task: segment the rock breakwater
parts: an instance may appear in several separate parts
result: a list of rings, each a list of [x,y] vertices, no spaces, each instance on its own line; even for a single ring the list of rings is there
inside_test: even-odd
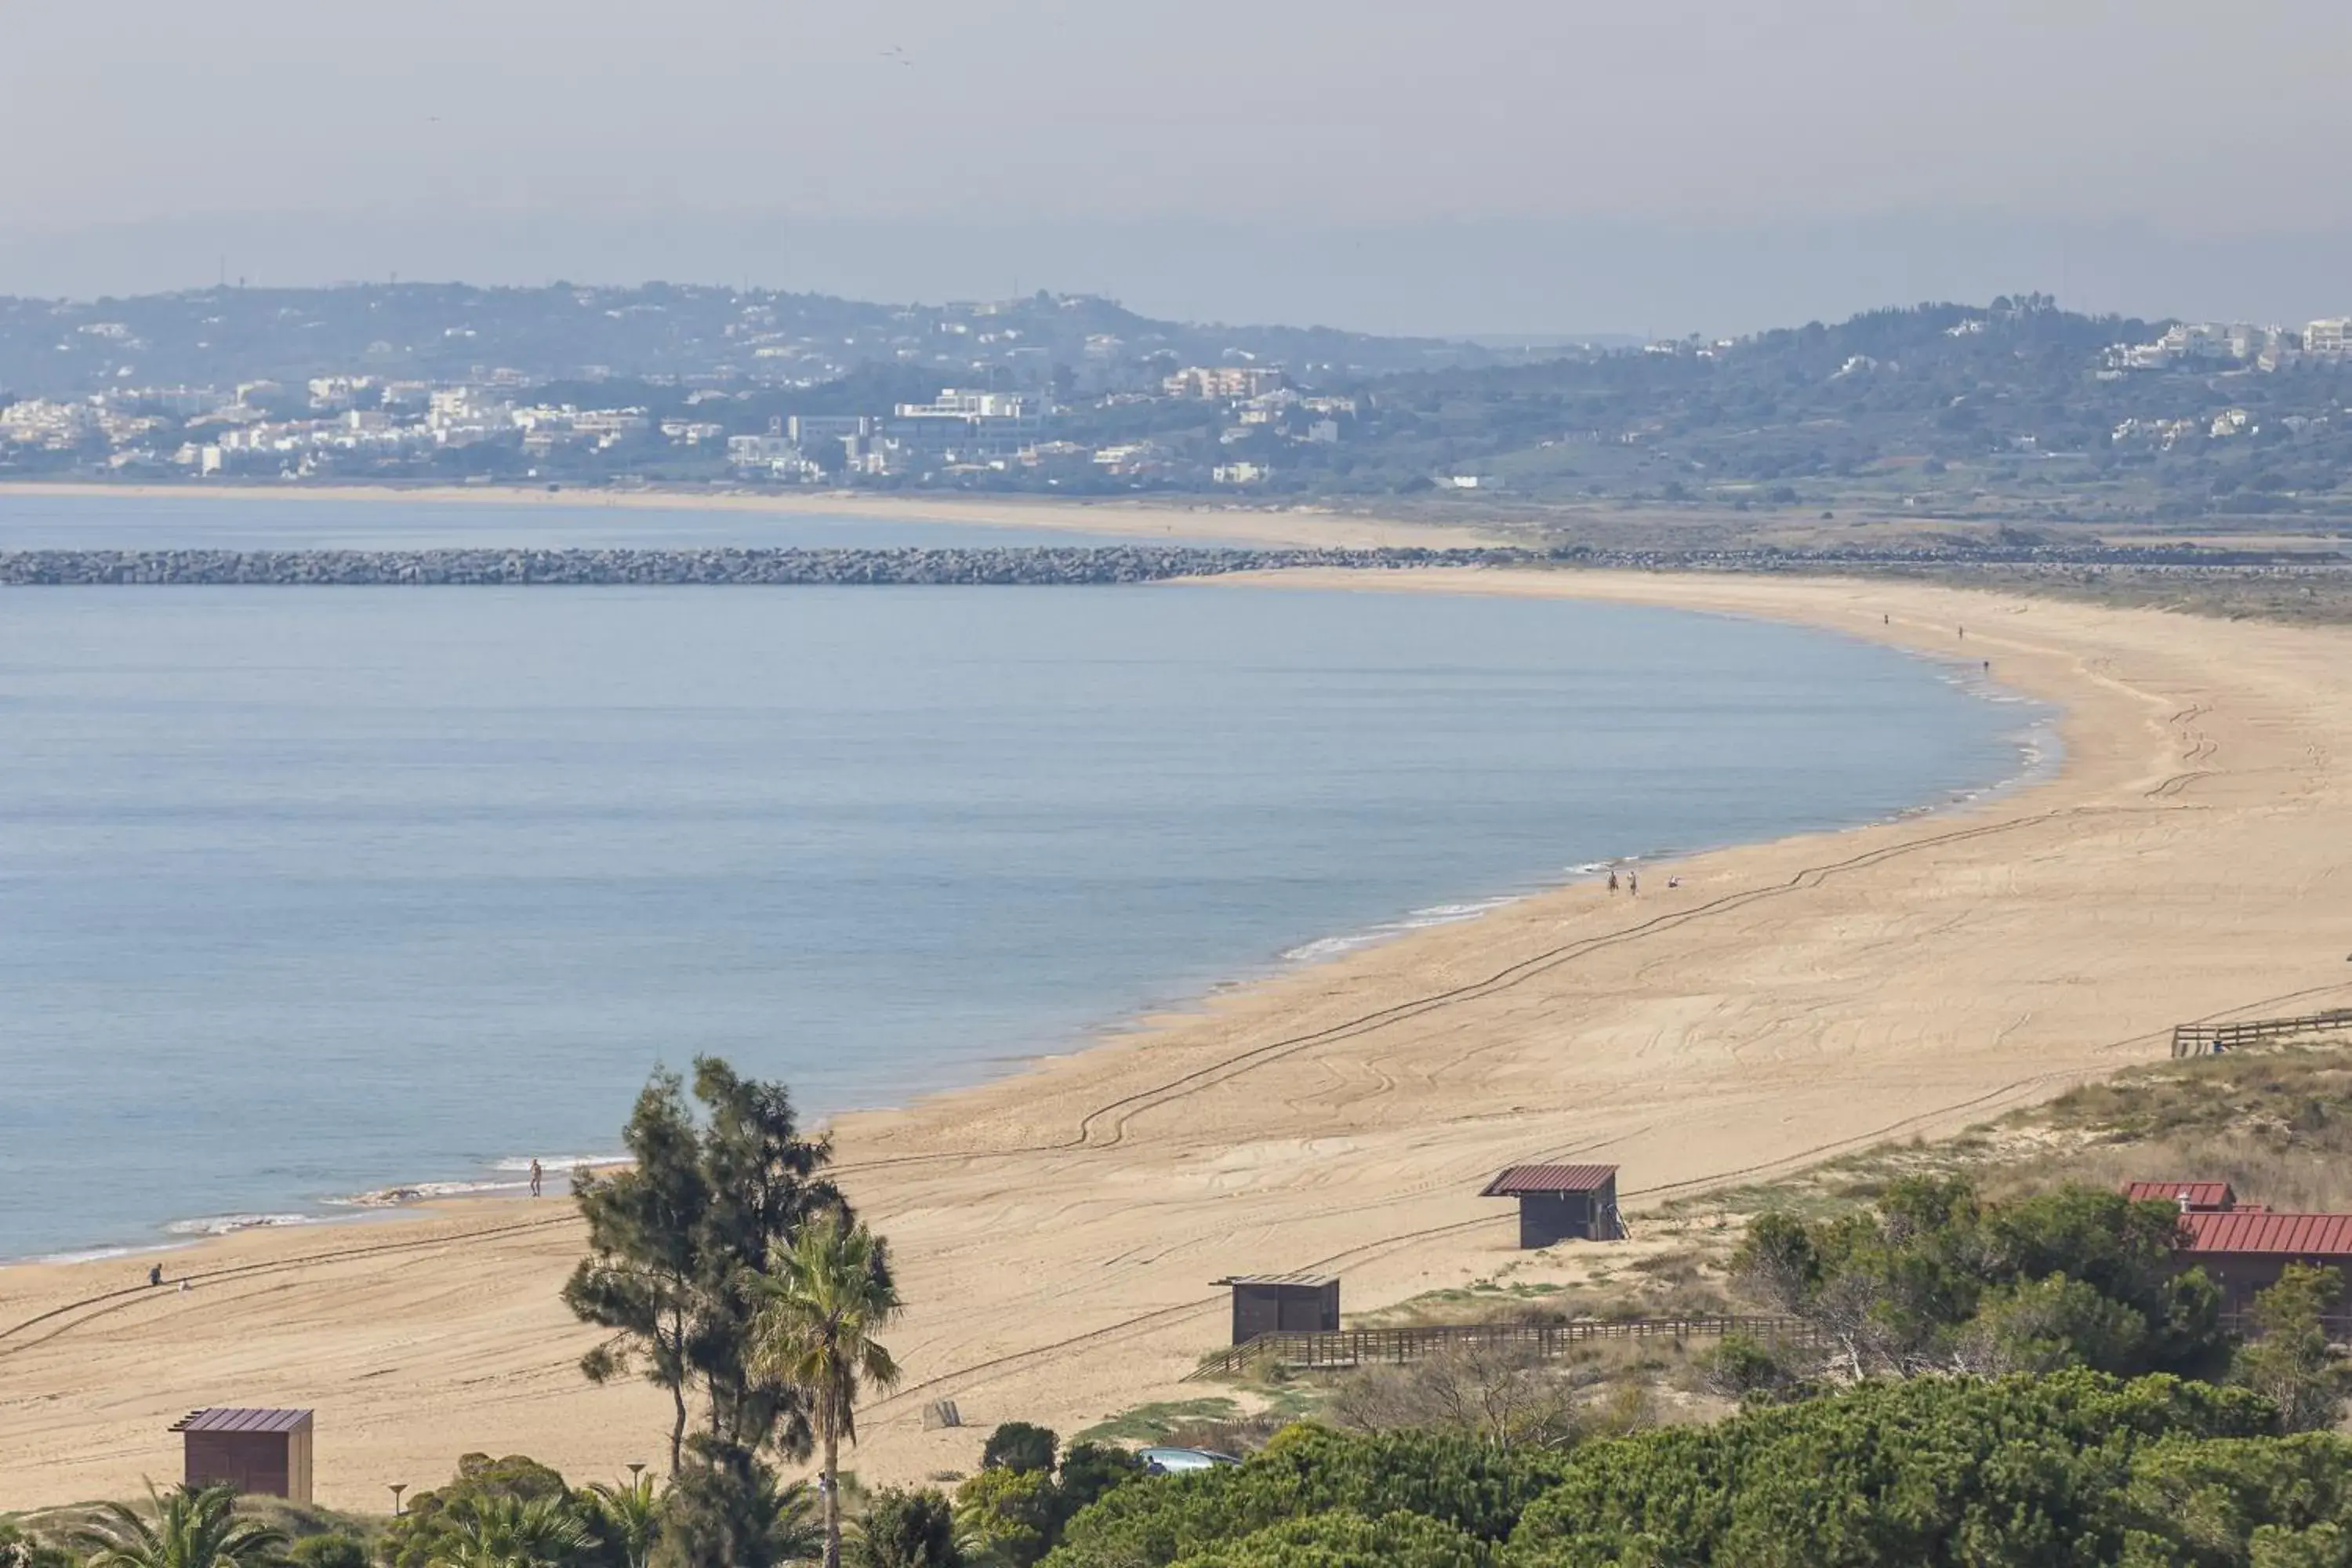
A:
[[[0,585],[595,585],[1108,584],[1296,567],[1372,569],[1508,564],[1529,558],[1513,550],[1231,550],[1139,546],[1087,548],[866,549],[459,549],[267,552],[205,550],[48,550],[0,552]]]

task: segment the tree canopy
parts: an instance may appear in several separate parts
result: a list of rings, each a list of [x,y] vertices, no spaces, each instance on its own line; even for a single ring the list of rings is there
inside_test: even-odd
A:
[[[1935,1370],[1992,1373],[2085,1367],[2126,1375],[2153,1371],[2207,1375],[2226,1365],[2231,1343],[2221,1321],[2219,1294],[2200,1272],[2177,1268],[2178,1209],[2168,1203],[2131,1203],[2114,1192],[2070,1185],[2004,1205],[1984,1205],[1964,1177],[1908,1177],[1893,1184],[1872,1210],[1811,1224],[1781,1213],[1753,1220],[1733,1265],[1734,1277],[1763,1301],[1811,1321],[1836,1345],[1850,1376]]]
[[[2158,1568],[2266,1568],[2347,1562],[2352,1532],[2352,1443],[2333,1435],[2280,1436],[2279,1410],[2256,1392],[2159,1374],[2130,1381],[2080,1369],[1990,1379],[1943,1376],[1873,1383],[1831,1396],[1750,1409],[1715,1426],[1670,1427],[1588,1443],[1566,1457],[1415,1436],[1360,1437],[1295,1426],[1240,1468],[1153,1479],[1113,1492],[1072,1521],[1048,1568],[1208,1568],[1212,1565],[1496,1564],[1498,1568],[1599,1568],[1605,1564],[1735,1563],[1769,1568],[2032,1568],[2068,1563]]]

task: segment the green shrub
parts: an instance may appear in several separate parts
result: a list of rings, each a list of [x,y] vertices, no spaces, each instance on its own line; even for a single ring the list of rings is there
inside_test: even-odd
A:
[[[1696,1358],[1695,1369],[1702,1384],[1710,1392],[1733,1399],[1779,1393],[1795,1386],[1800,1380],[1782,1352],[1771,1343],[1748,1333],[1728,1333]]]
[[[1143,1477],[1147,1473],[1142,1461],[1133,1454],[1110,1445],[1083,1440],[1073,1443],[1062,1457],[1054,1494],[1056,1535],[1071,1518],[1115,1489]]]
[[[354,1537],[337,1531],[301,1538],[295,1542],[287,1553],[289,1560],[299,1568],[368,1568],[371,1559],[367,1543]]]
[[[982,1469],[1006,1468],[1017,1471],[1051,1472],[1055,1465],[1058,1437],[1051,1429],[1015,1420],[999,1425],[985,1441],[982,1459]]]
[[[427,1568],[449,1538],[449,1512],[488,1500],[508,1500],[524,1503],[570,1500],[570,1489],[562,1473],[526,1456],[513,1455],[495,1459],[483,1453],[467,1453],[459,1458],[454,1479],[442,1488],[415,1494],[388,1532],[386,1554],[394,1568]]]
[[[856,1537],[846,1545],[845,1554],[856,1568],[957,1568],[962,1560],[957,1545],[955,1525],[948,1498],[939,1490],[887,1489],[877,1494],[865,1513]]]
[[[1522,1510],[1559,1479],[1562,1460],[1542,1453],[1498,1450],[1460,1438],[1412,1433],[1356,1439],[1318,1426],[1288,1427],[1243,1466],[1153,1479],[1118,1488],[1072,1520],[1050,1562],[1058,1567],[1150,1568],[1215,1550],[1294,1520],[1339,1512],[1375,1521],[1398,1511],[1423,1516],[1475,1541],[1498,1542],[1509,1535]]]
[[[1838,1396],[1746,1412],[1714,1427],[1669,1429],[1586,1446],[1572,1458],[1562,1482],[1528,1508],[1511,1541],[1513,1562],[1570,1568],[1630,1562],[1733,1563],[1760,1568],[2116,1563],[2126,1528],[2119,1500],[2137,1451],[2168,1437],[2245,1439],[2273,1429],[2273,1408],[2247,1393],[2158,1375],[2131,1383],[2078,1371],[1997,1380],[1926,1379],[1866,1385]]]
[[[1049,1550],[1058,1526],[1053,1477],[1036,1470],[1001,1467],[983,1469],[959,1487],[954,1504],[955,1523],[961,1538],[979,1555],[1008,1568],[1028,1568]]]
[[[1181,1560],[1178,1568],[1480,1568],[1490,1560],[1491,1549],[1463,1532],[1422,1515],[1397,1511],[1371,1521],[1353,1512],[1333,1512],[1286,1522]]]

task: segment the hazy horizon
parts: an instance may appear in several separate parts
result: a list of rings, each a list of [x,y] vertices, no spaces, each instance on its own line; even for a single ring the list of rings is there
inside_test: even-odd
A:
[[[398,275],[481,282],[725,280],[882,300],[995,297],[1037,288],[1110,295],[1152,315],[1440,334],[1736,331],[1893,304],[2039,289],[2083,309],[2291,321],[2352,309],[2352,205],[2338,163],[2352,127],[2339,62],[2352,56],[2352,12],[2292,0],[2221,10],[2163,0],[2120,14],[2084,0],[2021,8],[1794,0],[1767,16],[1716,0],[1632,7],[1491,0],[1449,11],[1297,0],[1281,8],[1148,0],[1104,15],[1036,2],[987,9],[907,0],[886,15],[693,0],[652,12],[598,0],[415,0],[399,27],[292,0],[226,0],[200,14],[130,0],[113,8],[39,7],[15,17],[0,80],[19,125],[46,128],[0,193],[0,291],[82,297],[202,286],[221,277],[299,285]]]

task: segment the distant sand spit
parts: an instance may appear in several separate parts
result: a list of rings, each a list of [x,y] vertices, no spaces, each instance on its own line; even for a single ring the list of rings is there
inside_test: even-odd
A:
[[[1232,1270],[1336,1269],[1352,1310],[1489,1274],[1512,1257],[1509,1209],[1475,1195],[1487,1174],[1513,1160],[1571,1156],[1620,1163],[1630,1209],[1888,1139],[1945,1132],[2165,1050],[2172,1024],[2352,1002],[2352,635],[1878,582],[1469,572],[1281,578],[1368,589],[1596,598],[1788,620],[1992,664],[1994,679],[2060,707],[2066,760],[2056,776],[1952,811],[1645,867],[1639,901],[1584,883],[1285,973],[1000,1082],[839,1124],[843,1184],[895,1244],[911,1313],[892,1341],[909,1381],[863,1415],[856,1467],[871,1482],[973,1467],[980,1431],[922,1432],[923,1403],[950,1395],[979,1427],[1017,1416],[1071,1431],[1138,1402],[1200,1394],[1176,1382],[1224,1332],[1215,1279]],[[581,1243],[577,1225],[556,1199],[467,1202],[370,1226],[238,1234],[167,1255],[191,1291],[141,1289],[147,1258],[0,1270],[0,1510],[125,1492],[175,1473],[170,1421],[206,1403],[314,1405],[321,1500],[383,1509],[386,1483],[435,1484],[464,1450],[526,1451],[590,1479],[658,1456],[667,1421],[656,1390],[585,1385],[574,1363],[590,1342],[555,1299]]]
[[[700,510],[1045,530],[1145,539],[1213,537],[1244,544],[1310,548],[1473,548],[1514,542],[1473,529],[1402,522],[1317,510],[1181,505],[1148,501],[893,496],[857,491],[819,491],[788,494],[679,489],[625,490],[503,487],[346,485],[122,485],[28,481],[0,484],[0,494],[65,498],[203,499],[261,503],[311,502],[446,504],[481,507],[549,507],[625,510]]]

